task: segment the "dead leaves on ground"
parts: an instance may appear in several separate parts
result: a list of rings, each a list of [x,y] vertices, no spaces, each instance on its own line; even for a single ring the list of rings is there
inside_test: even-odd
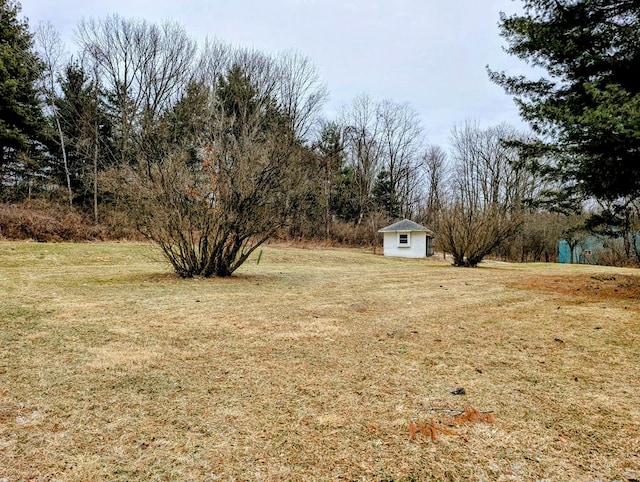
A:
[[[457,435],[453,429],[447,427],[459,427],[466,424],[479,423],[485,423],[490,424],[494,422],[495,418],[492,412],[481,412],[470,406],[466,406],[463,412],[451,417],[441,417],[439,420],[431,419],[426,423],[413,421],[409,424],[408,428],[411,440],[417,440],[418,434],[429,438],[434,442],[438,439],[439,435]]]

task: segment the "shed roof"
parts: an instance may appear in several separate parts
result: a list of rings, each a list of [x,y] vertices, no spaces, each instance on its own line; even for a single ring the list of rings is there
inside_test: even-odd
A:
[[[429,236],[433,237],[434,233],[427,228],[412,221],[407,219],[404,219],[400,221],[378,230],[378,232],[426,232]]]

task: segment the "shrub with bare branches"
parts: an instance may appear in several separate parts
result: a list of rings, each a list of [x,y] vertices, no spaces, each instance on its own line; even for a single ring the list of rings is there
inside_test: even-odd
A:
[[[178,274],[183,277],[202,276],[230,276],[248,257],[253,251],[284,225],[288,208],[287,198],[295,183],[297,145],[290,142],[291,136],[286,134],[289,124],[270,97],[259,95],[250,78],[239,66],[233,66],[224,77],[220,77],[211,100],[208,117],[198,116],[199,126],[192,126],[199,134],[185,141],[184,149],[176,149],[167,157],[123,170],[125,199],[141,232],[157,243]]]
[[[514,150],[506,146],[502,141],[516,135],[510,128],[502,125],[482,131],[476,123],[468,122],[461,128],[455,128],[452,133],[452,154],[455,164],[448,205],[444,208],[439,225],[442,247],[453,256],[454,265],[474,267],[486,256],[518,232],[522,224],[522,202],[533,187],[531,177],[523,170],[518,168]]]

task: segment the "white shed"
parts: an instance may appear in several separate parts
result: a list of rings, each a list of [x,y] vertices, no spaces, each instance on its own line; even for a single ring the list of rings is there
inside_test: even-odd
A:
[[[410,220],[405,219],[381,229],[377,232],[383,233],[384,256],[402,257],[409,258],[422,258],[434,255],[434,233],[430,230]]]

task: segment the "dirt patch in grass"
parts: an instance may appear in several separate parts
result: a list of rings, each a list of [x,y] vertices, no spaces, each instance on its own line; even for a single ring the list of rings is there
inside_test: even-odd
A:
[[[640,302],[640,275],[619,274],[614,272],[601,273],[573,275],[569,274],[543,275],[535,277],[528,277],[509,284],[511,286],[546,293],[556,293],[583,298],[600,299],[612,299],[627,300]]]
[[[357,250],[266,247],[258,265],[256,252],[232,279],[178,279],[146,244],[70,244],[0,243],[0,480],[407,480],[628,480],[640,478],[640,395],[636,387],[640,374],[640,321],[638,297],[617,297],[620,283],[634,287],[635,271],[593,267],[483,263],[479,269],[455,269],[443,261],[390,259]]]

